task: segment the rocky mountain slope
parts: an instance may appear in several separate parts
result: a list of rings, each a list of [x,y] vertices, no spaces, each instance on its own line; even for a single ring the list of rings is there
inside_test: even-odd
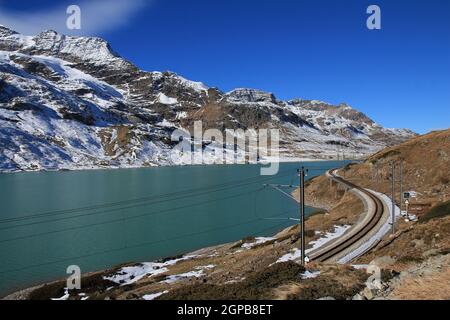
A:
[[[70,37],[48,30],[36,36],[25,36],[0,25],[0,171],[55,169],[73,169],[107,167],[137,167],[176,163],[177,158],[173,157],[171,135],[176,128],[183,128],[191,132],[194,121],[203,120],[203,129],[216,128],[220,130],[273,128],[281,131],[281,157],[287,158],[330,159],[340,155],[363,156],[408,139],[415,135],[410,130],[384,129],[362,113],[345,104],[334,106],[323,102],[304,100],[280,101],[273,94],[251,89],[239,89],[226,93],[198,82],[189,81],[172,72],[144,72],[115,53],[107,42],[98,38]],[[204,147],[212,152],[214,144],[206,143]]]

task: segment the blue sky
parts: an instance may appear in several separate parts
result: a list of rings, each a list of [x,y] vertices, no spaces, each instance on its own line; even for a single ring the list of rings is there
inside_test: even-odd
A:
[[[174,71],[190,79],[200,81],[227,91],[237,87],[252,87],[272,92],[281,99],[300,98],[321,100],[333,103],[345,102],[364,112],[376,121],[387,127],[408,127],[420,133],[450,127],[450,0],[371,0],[277,0],[152,0],[28,1],[15,2],[0,0],[0,23],[27,33],[50,27],[64,33],[65,7],[69,4],[79,4],[82,10],[83,34],[105,37],[116,51],[145,70]],[[371,31],[366,28],[366,8],[372,4],[380,5],[382,12],[382,30]]]

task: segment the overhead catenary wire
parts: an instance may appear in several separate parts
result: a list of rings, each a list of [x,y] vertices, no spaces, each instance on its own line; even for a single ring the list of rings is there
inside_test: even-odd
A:
[[[0,231],[9,230],[17,228],[25,227],[56,222],[69,220],[74,219],[101,214],[108,213],[141,207],[147,206],[151,204],[154,204],[183,199],[221,191],[231,188],[240,187],[252,184],[286,176],[291,174],[291,171],[287,174],[274,176],[263,180],[253,182],[247,182],[233,185],[225,187],[218,189],[196,194],[195,195],[189,194],[184,195],[179,197],[166,200],[156,201],[152,202],[148,202],[122,207],[107,210],[88,213],[84,213],[72,216],[71,216],[49,220],[46,220],[28,223],[16,225],[9,226],[0,228]],[[134,219],[134,217],[125,217],[120,220]]]
[[[52,211],[10,218],[0,220],[0,224],[11,223],[33,219],[37,219],[50,216],[55,216],[84,211],[90,211],[113,207],[114,207],[130,203],[144,203],[139,206],[170,201],[181,199],[188,197],[198,196],[207,193],[222,191],[226,189],[244,186],[255,183],[268,181],[293,174],[292,169],[281,172],[277,175],[262,179],[261,176],[256,176],[249,178],[231,182],[188,190],[179,191],[160,195],[139,198],[103,204],[70,209]],[[170,197],[177,196],[181,195],[174,199]],[[133,208],[136,206],[134,205],[128,208]],[[154,200],[157,202],[150,202]],[[4,230],[2,227],[0,230]]]
[[[276,190],[278,191],[290,199],[296,202],[297,203],[298,203],[297,199],[290,194],[281,189],[279,186],[275,185],[266,185],[270,187],[271,187]]]
[[[0,244],[15,241],[27,239],[42,236],[77,230],[119,222],[124,222],[136,219],[170,212],[198,206],[225,200],[227,200],[244,196],[248,194],[251,194],[259,190],[255,190],[244,193],[242,193],[231,196],[208,200],[188,205],[181,206],[173,208],[166,209],[158,211],[149,212],[142,214],[126,217],[121,217],[116,219],[99,222],[81,226],[70,227],[68,228],[56,230],[35,234],[1,240],[0,239]]]
[[[0,274],[11,273],[47,265],[55,264],[77,259],[83,259],[98,255],[146,246],[184,238],[240,226],[263,220],[261,217],[243,222],[216,228],[201,231],[164,239],[153,241],[140,243],[132,245],[127,245],[123,247],[106,250],[87,254],[82,256],[66,258],[27,266],[20,268],[0,271]],[[17,219],[35,219],[43,217],[66,213],[72,213],[75,211],[88,210],[87,207],[82,208],[63,210],[44,213],[33,215],[29,215],[16,218]],[[229,188],[234,188],[246,185],[270,180],[281,177],[281,173],[266,179],[261,179],[260,176],[239,181],[250,181],[250,179],[255,179],[255,181],[230,185]],[[181,191],[165,195],[160,195],[146,198],[168,197],[185,192],[192,193],[196,193],[192,190],[210,189],[211,185],[207,187],[199,188],[188,191]],[[215,199],[198,203],[191,204],[185,207],[183,208],[196,206],[203,204],[223,200],[226,198]],[[151,214],[157,214],[166,211],[174,211],[182,209],[183,207],[179,207],[150,213]],[[113,203],[115,207],[120,204],[132,202],[137,200],[127,200],[125,201]],[[287,224],[287,220],[278,225],[265,229],[268,230]],[[328,168],[320,168],[316,167],[309,169],[312,171],[319,170],[321,171],[330,169]],[[0,220],[0,223],[12,222],[11,219]],[[244,195],[247,193],[242,193],[229,197],[239,197]],[[291,170],[286,170],[287,175],[296,173]],[[199,195],[220,191],[220,190],[213,191],[204,192]],[[134,216],[130,217],[126,217],[125,219],[131,219],[138,218],[138,216]],[[98,208],[99,205],[89,207],[91,211],[93,207]],[[119,221],[124,221],[125,218],[120,218]],[[55,231],[54,232],[64,232],[64,230]],[[231,183],[218,185],[223,186]],[[252,194],[255,190],[248,192]],[[7,239],[3,241],[14,241]],[[123,210],[126,208],[121,208],[118,210]],[[73,217],[64,217],[68,219]],[[30,226],[35,224],[26,224]],[[12,227],[19,227],[24,225],[22,225]],[[101,222],[105,224],[109,222]],[[33,236],[40,236],[38,235],[30,235]],[[78,229],[80,227],[73,227]]]
[[[61,221],[69,219],[73,219],[81,217],[90,216],[99,214],[112,212],[119,211],[126,209],[130,209],[156,204],[189,198],[217,192],[233,188],[241,187],[273,179],[278,177],[282,177],[284,175],[257,181],[247,182],[228,186],[199,193],[191,194],[193,193],[188,193],[175,198],[171,198],[163,200],[151,201],[144,202],[123,207],[109,209],[105,211],[99,211],[87,213],[55,219],[23,224],[4,227],[0,228],[0,230],[6,230],[11,229],[16,227],[20,227],[46,223],[53,222]],[[59,216],[60,214],[47,215],[37,217],[35,216],[27,218],[19,219],[12,221],[0,221],[0,223],[10,223],[29,220],[31,219],[44,218],[49,217],[54,215]],[[80,210],[74,212],[80,212]],[[286,175],[290,175],[290,173]]]
[[[180,194],[195,193],[216,188],[229,186],[233,188],[233,185],[245,182],[252,183],[256,183],[261,181],[265,181],[286,176],[291,174],[295,174],[294,169],[289,169],[280,172],[276,175],[269,177],[265,179],[261,179],[261,176],[256,176],[245,179],[237,180],[215,185],[184,190],[157,195],[126,200],[96,205],[67,209],[51,211],[34,214],[27,214],[12,218],[0,219],[0,224],[32,219],[40,218],[44,216],[48,216],[71,213],[81,211],[87,211],[123,205],[128,203],[145,202],[143,201],[157,200],[163,198],[169,198]],[[311,167],[309,171],[325,171],[330,169],[327,167]]]
[[[46,262],[27,266],[15,269],[1,270],[0,274],[4,274],[16,272],[40,267],[50,265],[71,261],[79,259],[83,259],[104,254],[115,252],[147,246],[186,238],[213,232],[237,227],[253,223],[262,220],[261,218],[257,218],[242,222],[229,225],[221,227],[213,228],[201,231],[196,232],[173,237],[164,239],[140,243],[131,245],[127,245],[123,247],[100,251],[83,255],[56,260]],[[286,224],[284,223],[279,225]]]

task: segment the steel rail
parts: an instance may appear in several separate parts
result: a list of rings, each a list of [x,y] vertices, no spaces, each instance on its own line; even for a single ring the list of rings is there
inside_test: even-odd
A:
[[[339,255],[350,248],[361,240],[373,230],[378,225],[384,214],[384,206],[381,200],[369,191],[339,177],[334,174],[335,169],[328,172],[328,173],[332,179],[339,183],[347,186],[351,189],[355,189],[368,196],[371,201],[373,201],[374,209],[372,212],[368,212],[368,218],[364,220],[364,224],[355,226],[352,232],[348,232],[349,236],[344,235],[329,245],[319,249],[312,253],[310,257],[309,256],[310,261],[325,262]]]

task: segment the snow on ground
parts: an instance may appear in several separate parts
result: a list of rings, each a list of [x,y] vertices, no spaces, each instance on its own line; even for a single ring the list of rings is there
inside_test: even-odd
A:
[[[176,127],[177,126],[173,123],[165,119],[162,119],[164,120],[156,124],[159,125],[157,126],[172,128]]]
[[[208,92],[208,88],[205,84],[201,82],[197,82],[185,79],[185,78],[179,75],[176,75],[176,79],[180,82],[182,86],[193,89],[195,91],[199,93],[203,92],[206,93]]]
[[[163,104],[168,105],[174,105],[178,103],[178,100],[175,98],[173,98],[169,97],[162,93],[159,93],[157,97],[158,97],[158,101]]]
[[[362,269],[366,269],[370,266],[367,264],[353,264],[355,265],[350,265],[355,269],[359,270]]]
[[[320,275],[320,271],[312,271],[312,272],[307,270],[306,272],[305,270],[305,272],[301,274],[301,278],[304,279],[310,279],[318,277]]]
[[[169,260],[163,263],[153,262],[143,263],[139,265],[121,268],[117,273],[111,276],[105,277],[103,279],[114,282],[122,286],[131,284],[136,282],[146,277],[151,277],[157,275],[162,274],[169,271],[168,267],[177,264],[178,262],[193,259],[198,256],[185,256],[178,259]]]
[[[205,274],[203,268],[202,270],[192,271],[175,275],[170,275],[166,277],[166,278],[162,283],[170,284],[184,279],[196,277],[194,278],[200,278],[204,276]]]
[[[53,298],[50,300],[59,301],[64,301],[69,299],[70,295],[68,289],[69,288],[64,288],[64,295],[62,297],[58,298]]]
[[[200,266],[195,267],[195,270],[203,270],[212,269],[216,267],[217,266],[210,264],[212,265]]]
[[[420,194],[419,192],[415,191],[407,191],[407,193],[409,193],[411,198],[417,198]]]
[[[196,277],[194,278],[200,278],[204,276],[205,276],[205,270],[209,270],[215,268],[215,265],[208,265],[206,266],[201,266],[195,267],[195,271],[190,271],[188,272],[175,275],[171,275],[167,276],[165,280],[162,281],[162,283],[166,283],[168,284],[176,282],[184,279]]]
[[[334,232],[328,232],[322,237],[317,240],[311,242],[308,244],[313,246],[305,251],[306,255],[307,254],[322,247],[329,242],[343,235],[351,226],[347,225],[342,226],[334,226]],[[290,253],[286,254],[279,258],[276,262],[277,263],[297,260],[301,258],[301,251],[297,248],[293,248]]]
[[[243,277],[240,277],[242,278],[236,278],[225,282],[224,284],[231,284],[241,282],[245,280],[247,278]]]
[[[391,219],[389,218],[384,223],[380,229],[369,239],[358,248],[351,252],[345,256],[338,260],[338,263],[345,264],[362,255],[385,236],[386,234],[390,232],[391,228]],[[366,189],[368,191],[374,194],[382,199],[382,200],[387,206],[389,210],[389,217],[392,217],[392,203],[391,198],[384,194],[376,192],[372,190]],[[399,207],[395,206],[395,218],[397,219],[401,216]]]
[[[401,214],[401,216],[405,218],[405,222],[413,221],[417,221],[417,216],[413,214],[409,213],[406,211],[402,211]]]
[[[308,243],[313,246],[310,249],[306,250],[306,254],[307,254],[315,250],[320,248],[329,242],[333,240],[342,236],[351,226],[349,225],[345,225],[341,226],[334,226],[334,231],[332,232],[328,232],[322,237],[317,240]]]
[[[276,263],[286,262],[290,261],[294,261],[301,258],[301,250],[297,249],[299,248],[293,248],[290,253],[284,255],[277,260]]]
[[[79,293],[78,296],[82,298],[81,299],[82,301],[90,299],[88,298],[90,297],[85,294],[87,293]]]
[[[271,241],[276,240],[276,238],[270,237],[257,237],[254,242],[248,243],[244,243],[241,247],[245,249],[250,249],[258,245]]]
[[[186,119],[188,116],[187,112],[183,111],[181,112],[177,112],[176,117],[177,120],[184,119]]]
[[[162,292],[152,294],[144,295],[143,298],[145,300],[153,300],[157,298],[162,295],[166,294],[170,291],[168,291],[167,290]]]

